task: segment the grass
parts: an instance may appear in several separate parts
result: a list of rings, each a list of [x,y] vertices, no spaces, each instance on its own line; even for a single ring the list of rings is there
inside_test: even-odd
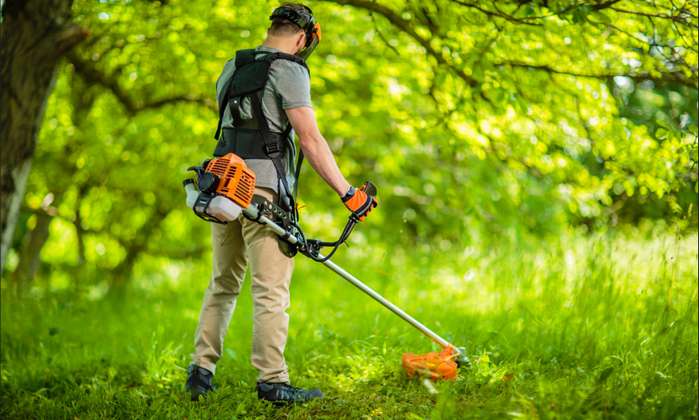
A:
[[[368,418],[435,419],[479,417],[494,418],[697,418],[697,235],[620,233],[590,236],[576,235],[545,243],[530,242],[494,249],[468,249],[447,251],[386,249],[364,259],[357,247],[342,251],[337,261],[446,338],[466,347],[474,365],[461,373],[457,381],[436,384],[436,396],[418,381],[407,380],[399,367],[402,352],[423,352],[435,349],[423,336],[323,267],[298,257],[292,290],[291,325],[287,356],[295,385],[322,387],[328,398],[305,405],[277,409],[257,400],[254,392],[255,372],[249,364],[252,314],[248,282],[234,317],[215,379],[219,390],[200,403],[190,403],[183,389],[199,307],[208,276],[205,262],[189,261],[135,281],[135,287],[119,299],[102,297],[97,287],[78,296],[70,290],[36,288],[25,298],[13,299],[3,283],[0,418]]]

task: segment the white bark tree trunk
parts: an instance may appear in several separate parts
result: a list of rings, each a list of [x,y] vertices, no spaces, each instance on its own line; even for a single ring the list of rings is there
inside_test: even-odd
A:
[[[72,0],[9,0],[2,6],[2,20],[0,24],[0,141],[1,149],[0,174],[0,222],[2,234],[1,238],[0,257],[3,264],[12,240],[18,213],[23,197],[44,109],[60,58],[88,35],[87,31],[70,23]]]

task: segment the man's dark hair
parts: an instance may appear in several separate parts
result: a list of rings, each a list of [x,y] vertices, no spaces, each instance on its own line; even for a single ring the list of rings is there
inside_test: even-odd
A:
[[[280,19],[273,19],[271,25],[269,29],[269,33],[276,36],[291,35],[297,34],[297,33],[302,31],[303,29],[296,24],[287,19],[278,18]],[[301,14],[307,13],[307,9],[299,3],[284,3],[279,7],[287,7]]]

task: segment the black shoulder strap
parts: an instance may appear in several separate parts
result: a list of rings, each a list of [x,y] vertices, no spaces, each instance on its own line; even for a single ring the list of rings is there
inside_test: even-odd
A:
[[[298,188],[301,169],[304,159],[304,155],[303,151],[299,147],[299,152],[295,168],[294,177],[294,183],[295,181],[293,193],[294,198],[296,198],[298,192]]]
[[[226,81],[223,86],[222,89],[223,94],[219,103],[219,117],[217,127],[214,138],[216,140],[218,140],[221,132],[223,116],[226,107],[229,99],[228,96],[228,92],[233,79],[232,75]]]
[[[304,67],[308,73],[310,78],[310,71],[304,59],[295,55],[293,55],[281,52],[276,52],[274,53],[270,53],[261,58],[261,60],[265,60],[271,62],[278,59],[282,59],[294,62]]]
[[[240,50],[236,52],[235,62],[236,70],[246,65],[251,63],[255,60],[255,56],[256,52],[254,49],[243,49],[245,50]]]
[[[275,52],[277,53],[272,53],[262,58],[271,62],[278,59],[282,59],[294,62],[304,67],[310,78],[310,71],[304,59],[298,56],[284,53],[282,52]],[[294,180],[295,182],[293,191],[288,192],[292,194],[292,198],[295,199],[297,195],[298,183],[301,168],[304,158],[303,150],[299,150],[298,158],[294,170]],[[282,134],[283,140],[288,137],[291,130],[291,124],[289,122],[287,127]]]
[[[224,113],[230,99],[229,96],[230,88],[235,72],[226,80],[222,88],[223,94],[219,103],[219,118],[217,128],[213,139],[218,140],[221,133],[222,122]],[[255,60],[255,49],[246,49],[244,50],[240,50],[236,52],[235,61],[235,71],[246,65],[253,63]]]

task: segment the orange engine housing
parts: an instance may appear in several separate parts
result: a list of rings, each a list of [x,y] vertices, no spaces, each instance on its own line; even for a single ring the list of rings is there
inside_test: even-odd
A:
[[[230,199],[235,203],[245,209],[250,205],[254,194],[255,184],[255,175],[253,171],[247,167],[243,159],[233,153],[229,153],[221,157],[211,159],[206,166],[205,171],[215,174],[221,179],[216,189],[216,192]]]

